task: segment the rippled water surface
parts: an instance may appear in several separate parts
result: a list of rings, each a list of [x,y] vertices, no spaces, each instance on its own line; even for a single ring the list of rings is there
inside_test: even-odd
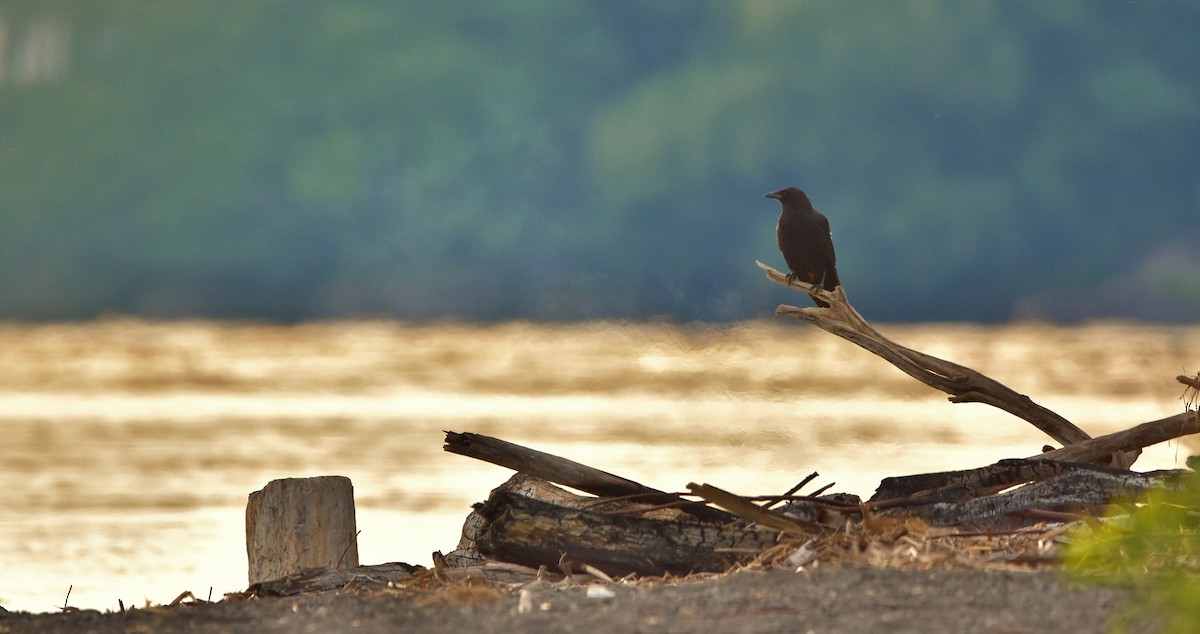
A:
[[[885,476],[980,466],[1000,458],[1034,455],[1048,439],[1024,422],[980,404],[955,405],[871,355],[833,336],[799,324],[754,323],[715,327],[596,323],[572,325],[407,325],[389,322],[328,323],[294,326],[201,322],[152,323],[118,319],[82,324],[0,327],[0,605],[11,610],[50,611],[61,605],[71,585],[70,606],[104,609],[169,601],[184,590],[215,597],[246,586],[244,515],[246,496],[275,478],[343,474],[354,481],[362,563],[405,562],[429,565],[432,550],[451,551],[468,508],[511,474],[504,469],[441,451],[444,430],[477,432],[545,450],[666,490],[682,490],[688,482],[707,482],[745,494],[781,493],[813,470],[840,490],[869,495]],[[1200,370],[1200,328],[1107,323],[1073,328],[940,324],[880,328],[898,342],[984,371],[1097,435],[1180,412],[1184,407],[1174,375]],[[1163,468],[1180,464],[1189,451],[1187,442],[1147,450],[1136,468]]]

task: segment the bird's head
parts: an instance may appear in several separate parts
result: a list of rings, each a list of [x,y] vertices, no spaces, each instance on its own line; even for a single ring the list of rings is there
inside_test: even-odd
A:
[[[796,204],[811,206],[809,199],[804,191],[795,187],[789,187],[765,194],[765,197],[776,199],[785,205]]]

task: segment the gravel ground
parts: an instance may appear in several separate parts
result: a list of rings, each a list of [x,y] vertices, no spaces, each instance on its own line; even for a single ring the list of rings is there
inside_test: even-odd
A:
[[[698,581],[606,586],[612,597],[589,597],[585,587],[560,588],[545,583],[503,593],[485,587],[417,596],[335,594],[148,608],[116,613],[86,611],[58,614],[0,613],[0,632],[48,634],[54,632],[270,633],[335,632],[511,633],[520,632],[811,632],[824,634],[846,632],[988,632],[998,634],[1046,632],[1102,632],[1111,613],[1126,596],[1113,588],[1071,588],[1053,572],[929,571],[833,568],[797,573],[785,571],[747,572]]]

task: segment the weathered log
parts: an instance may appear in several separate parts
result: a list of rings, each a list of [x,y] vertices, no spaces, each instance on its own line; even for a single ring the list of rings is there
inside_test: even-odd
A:
[[[496,464],[552,482],[604,497],[638,495],[640,501],[652,504],[682,503],[681,509],[707,521],[729,521],[729,515],[701,504],[689,502],[679,497],[577,462],[484,435],[446,431],[444,450],[450,452]]]
[[[878,332],[850,305],[842,288],[830,291],[796,280],[761,262],[756,262],[771,281],[812,295],[830,304],[830,308],[802,308],[786,305],[778,306],[776,315],[800,319],[847,340],[883,358],[918,381],[951,395],[949,400],[954,403],[979,402],[999,408],[1027,421],[1065,446],[1088,439],[1088,434],[1060,415],[1034,402],[1028,397],[970,368],[910,349],[891,341]]]
[[[541,479],[518,472],[498,487],[491,491],[490,495],[501,493],[510,493],[539,500],[560,506],[579,509],[596,506],[597,498],[580,496],[569,492]],[[444,556],[445,565],[456,568],[482,564],[487,560],[486,556],[479,552],[476,544],[477,540],[487,521],[479,510],[482,504],[476,504],[464,522],[459,543],[454,550]]]
[[[1010,486],[1040,480],[1073,470],[1106,471],[1116,477],[1130,473],[1123,469],[1109,469],[1088,463],[1101,461],[1112,454],[1133,452],[1147,446],[1189,434],[1200,433],[1200,422],[1197,411],[1190,411],[1089,440],[1027,458],[1002,460],[993,465],[975,469],[885,478],[869,501],[876,502],[919,495],[934,497],[944,501],[954,499],[963,500]]]
[[[689,521],[675,521],[623,515],[616,515],[565,507],[506,492],[496,492],[478,509],[485,522],[475,539],[478,550],[488,558],[535,568],[539,567],[579,569],[586,564],[615,577],[633,573],[645,575],[686,574],[693,572],[722,572],[739,557],[733,552],[757,553],[775,542],[776,532],[733,527],[721,527]]]
[[[967,526],[996,529],[1022,524],[1022,519],[1007,517],[1024,510],[1074,511],[1082,508],[1106,505],[1116,498],[1135,498],[1152,487],[1172,486],[1182,478],[1195,476],[1191,472],[1179,471],[1141,473],[1115,469],[1070,470],[1072,471],[1002,493],[958,502],[939,502],[905,510],[921,517],[931,524],[939,526]]]
[[[249,584],[280,578],[306,569],[323,567],[352,568],[358,565],[353,487],[350,479],[340,476],[324,476],[311,478],[291,478],[271,481],[264,488],[249,495],[246,511],[246,543],[248,559]]]
[[[869,502],[874,503],[916,497],[935,498],[940,501],[963,500],[992,493],[1004,488],[1056,476],[1071,470],[1107,470],[1115,474],[1125,474],[1127,470],[1084,463],[1077,463],[1046,459],[1042,456],[1025,459],[1005,459],[985,467],[963,470],[884,478]]]

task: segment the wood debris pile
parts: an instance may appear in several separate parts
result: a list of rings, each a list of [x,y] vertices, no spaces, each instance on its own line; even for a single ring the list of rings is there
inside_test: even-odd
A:
[[[886,478],[868,501],[848,494],[796,494],[816,473],[782,496],[746,497],[706,484],[689,484],[687,493],[666,492],[566,459],[479,434],[447,432],[444,450],[513,469],[517,473],[475,508],[464,525],[462,539],[454,552],[436,556],[433,570],[368,565],[326,577],[287,578],[251,588],[251,593],[276,595],[335,588],[405,593],[447,588],[468,597],[477,595],[476,585],[518,585],[536,581],[576,583],[694,578],[750,569],[858,566],[918,569],[1028,570],[1055,564],[1064,534],[1074,522],[1089,521],[1115,500],[1136,498],[1152,488],[1177,489],[1196,474],[1187,470],[1141,473],[1128,469],[1146,446],[1200,431],[1195,395],[1200,378],[1177,377],[1190,390],[1185,412],[1094,439],[1058,414],[975,370],[895,344],[870,326],[848,302],[842,287],[829,291],[802,283],[760,263],[770,280],[805,292],[830,304],[825,308],[778,307],[777,314],[804,320],[880,356],[920,382],[949,394],[952,403],[977,402],[997,407],[1034,425],[1063,447],[970,470]]]

